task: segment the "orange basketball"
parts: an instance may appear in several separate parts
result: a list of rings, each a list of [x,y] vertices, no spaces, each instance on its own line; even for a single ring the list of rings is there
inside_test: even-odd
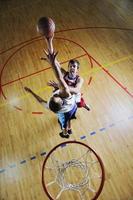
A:
[[[41,17],[38,21],[37,26],[37,30],[39,33],[47,38],[53,37],[54,36],[55,28],[55,24],[53,20],[51,18],[47,17]]]

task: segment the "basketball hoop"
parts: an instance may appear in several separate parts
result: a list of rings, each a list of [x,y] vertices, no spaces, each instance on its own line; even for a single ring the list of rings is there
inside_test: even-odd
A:
[[[45,192],[50,200],[55,200],[60,199],[66,200],[70,199],[83,200],[96,200],[99,196],[102,190],[104,183],[105,178],[104,169],[102,161],[95,151],[85,144],[77,141],[68,141],[57,145],[48,153],[44,161],[42,169],[42,184]]]

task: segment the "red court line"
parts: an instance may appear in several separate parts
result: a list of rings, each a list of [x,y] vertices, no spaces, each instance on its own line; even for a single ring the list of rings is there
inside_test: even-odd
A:
[[[39,71],[33,73],[19,78],[6,83],[1,85],[3,87],[7,85],[9,85],[13,83],[21,80],[26,78],[37,74],[46,70],[50,69],[52,67],[47,67],[49,68],[45,68]]]
[[[0,55],[2,55],[2,54],[7,52],[19,46],[34,40],[40,38],[40,36],[36,36],[38,37],[35,37],[20,43],[13,46],[8,49],[4,50],[1,50]]]
[[[32,114],[45,114],[42,112],[32,112]]]
[[[113,81],[117,83],[127,94],[133,98],[133,94],[130,93],[127,88],[114,77],[111,73],[98,62],[95,58],[90,55],[89,55],[98,66],[111,78],[113,79]]]
[[[92,69],[93,67],[93,63],[91,57],[89,56],[91,67]],[[92,75],[88,81],[88,84],[89,86],[92,80]]]
[[[87,50],[78,43],[72,40],[60,37],[56,37],[55,39],[59,39],[66,40],[75,44],[78,46],[85,52],[89,59],[90,59],[90,55],[88,54]],[[92,67],[93,67],[93,66],[92,65]]]
[[[109,29],[114,30],[129,31],[133,31],[133,29],[129,28],[114,27],[79,27],[75,28],[67,29],[56,31],[55,34],[57,33],[71,31],[79,30],[90,29]],[[15,45],[5,50],[1,50],[0,55],[8,51],[13,49],[14,48],[24,44],[31,41],[42,37],[43,36],[37,36],[35,37],[30,39]]]
[[[91,68],[93,68],[93,63],[90,55],[89,57],[91,65]]]
[[[2,89],[1,81],[3,72],[5,67],[9,61],[16,53],[17,52],[24,47],[28,45],[33,43],[33,41],[29,42],[29,43],[22,46],[12,53],[8,58],[2,67],[2,70],[0,72],[0,95],[2,92],[3,97],[6,99],[7,99]],[[36,41],[38,40],[34,40],[34,42]],[[43,39],[38,39],[41,40]]]
[[[92,77],[91,76],[88,82],[88,84],[89,86],[92,80]]]
[[[57,33],[64,32],[78,30],[91,29],[107,29],[116,30],[129,31],[133,31],[133,29],[129,28],[125,28],[117,27],[119,28],[115,27],[101,27],[103,26],[99,27],[95,27],[94,26],[90,27],[80,27],[68,29],[61,30],[54,33]]]

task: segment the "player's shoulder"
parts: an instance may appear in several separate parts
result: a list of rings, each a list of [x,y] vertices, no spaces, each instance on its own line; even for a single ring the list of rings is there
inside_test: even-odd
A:
[[[84,80],[81,76],[77,75],[77,81],[80,82],[84,82]]]

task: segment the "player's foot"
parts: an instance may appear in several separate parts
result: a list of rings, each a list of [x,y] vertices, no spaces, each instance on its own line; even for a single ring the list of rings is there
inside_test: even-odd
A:
[[[72,130],[70,129],[69,128],[67,132],[69,135],[72,134]]]
[[[90,111],[90,107],[86,104],[85,104],[84,108],[89,111]]]
[[[69,138],[69,134],[66,133],[65,135],[63,132],[60,132],[59,135],[63,138]]]

